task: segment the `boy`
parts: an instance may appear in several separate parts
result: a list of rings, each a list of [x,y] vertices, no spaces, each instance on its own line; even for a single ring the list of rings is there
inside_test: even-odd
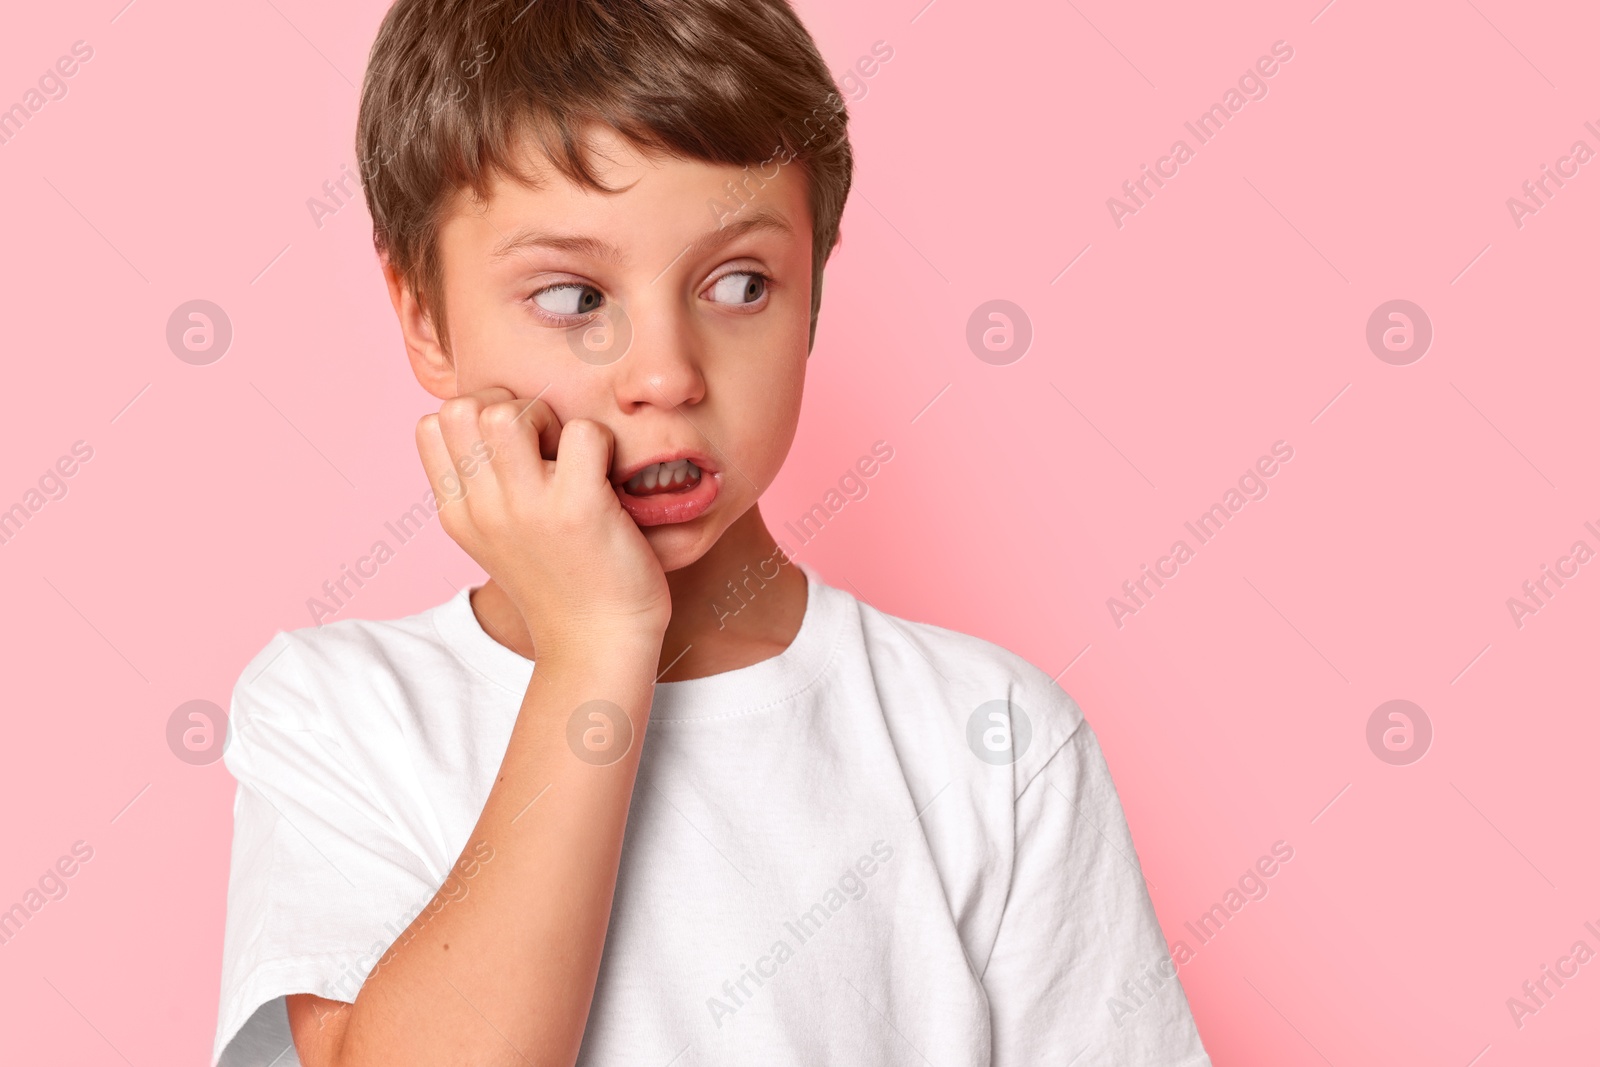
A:
[[[381,27],[364,85],[358,136],[375,240],[414,374],[443,405],[419,423],[416,440],[445,531],[489,574],[487,582],[421,614],[390,622],[344,621],[276,636],[240,676],[226,765],[239,780],[216,1056],[226,1064],[382,1065],[709,1064],[1208,1064],[1166,951],[1103,758],[1077,707],[1041,670],[980,639],[882,614],[787,558],[756,506],[792,442],[828,257],[852,174],[844,109],[814,44],[782,0],[398,0]]]

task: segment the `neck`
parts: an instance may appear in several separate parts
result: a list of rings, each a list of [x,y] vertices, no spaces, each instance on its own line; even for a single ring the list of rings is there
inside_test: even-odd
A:
[[[806,579],[795,564],[784,560],[756,505],[735,521],[699,560],[666,574],[673,606],[657,668],[658,681],[681,681],[732,670],[776,656],[789,646],[798,631],[807,603]],[[472,593],[471,604],[479,622],[498,642],[528,659],[537,659],[536,650],[520,613],[501,588],[491,579]]]

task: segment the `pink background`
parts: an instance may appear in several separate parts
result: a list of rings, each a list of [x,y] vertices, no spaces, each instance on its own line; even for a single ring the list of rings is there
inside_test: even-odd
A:
[[[1592,1056],[1600,964],[1591,962],[1519,1030],[1505,1002],[1600,922],[1593,687],[1600,564],[1590,563],[1519,629],[1505,602],[1600,521],[1595,445],[1594,255],[1600,162],[1591,162],[1519,229],[1505,203],[1600,121],[1592,7],[1499,0],[1141,5],[807,0],[800,9],[838,76],[881,40],[894,50],[851,110],[859,173],[832,264],[798,444],[763,506],[773,528],[807,510],[880,437],[896,456],[799,557],[885,610],[982,635],[1059,676],[1100,731],[1168,937],[1175,940],[1280,838],[1295,858],[1179,973],[1217,1064],[1557,1064]],[[80,38],[95,54],[0,152],[7,396],[0,507],[10,507],[79,439],[95,454],[0,552],[5,668],[0,909],[11,905],[78,839],[95,855],[0,953],[0,1057],[11,1063],[204,1064],[215,1026],[233,782],[220,762],[192,767],[168,750],[167,719],[186,700],[226,702],[235,678],[276,629],[309,625],[306,601],[425,492],[411,428],[430,403],[406,369],[359,200],[316,227],[305,203],[349,164],[359,81],[382,4],[105,0],[16,6],[0,39],[0,105],[9,105]],[[1142,609],[1118,628],[1105,604],[1279,439],[1295,458]],[[338,616],[398,617],[434,604],[481,576],[433,523]],[[226,357],[206,367],[179,362],[163,337],[172,309],[196,297],[222,305],[236,332]],[[969,314],[992,298],[1025,308],[1036,335],[1019,362],[988,365],[964,341]],[[1425,309],[1436,335],[1420,362],[1383,363],[1364,340],[1372,310],[1401,297]],[[1395,767],[1368,750],[1367,717],[1397,697],[1418,703],[1435,729],[1425,758]],[[1295,53],[1209,145],[1183,130],[1279,39]],[[1198,151],[1137,214],[1114,225],[1105,201],[1182,136]]]

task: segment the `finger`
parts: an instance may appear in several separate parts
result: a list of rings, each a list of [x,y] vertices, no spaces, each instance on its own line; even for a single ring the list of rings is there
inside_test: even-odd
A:
[[[442,434],[439,415],[430,413],[419,420],[416,430],[416,442],[421,462],[438,506],[442,509],[448,504],[458,501],[461,497],[459,481],[456,477],[453,462]]]
[[[543,487],[553,472],[554,464],[542,458],[538,427],[525,420],[523,415],[528,403],[519,399],[488,405],[480,415],[479,422],[488,444],[486,459],[505,492],[517,491],[513,487]]]
[[[445,400],[441,405],[438,412],[440,432],[453,460],[457,456],[470,450],[471,443],[479,437],[478,418],[483,406],[479,399],[469,394],[463,394]]]
[[[439,410],[440,428],[453,470],[451,474],[441,476],[445,490],[452,498],[466,495],[468,482],[488,461],[492,448],[486,439],[481,417],[486,406],[513,400],[515,395],[501,386],[484,389],[446,399]]]
[[[556,488],[599,485],[610,488],[609,475],[614,446],[614,436],[608,427],[598,421],[587,419],[575,419],[566,423],[561,430],[553,482]]]
[[[469,396],[477,400],[482,404],[486,405],[516,399],[516,395],[511,389],[501,386],[490,386],[461,395]]]
[[[510,390],[503,387],[496,386],[465,393],[446,399],[440,408],[441,426],[446,443],[457,456],[470,451],[471,445],[482,437],[478,422],[481,412],[489,405],[515,400],[515,396]]]
[[[562,425],[551,407],[538,396],[528,401],[517,400],[521,418],[530,424],[538,438],[540,455],[543,459],[553,461],[557,454]]]

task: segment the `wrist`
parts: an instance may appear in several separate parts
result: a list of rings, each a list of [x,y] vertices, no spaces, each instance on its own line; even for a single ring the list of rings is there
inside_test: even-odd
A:
[[[533,635],[535,662],[542,666],[570,663],[594,666],[623,667],[641,662],[653,666],[659,657],[665,628],[635,624],[606,624],[590,626],[572,626],[551,630],[543,630]]]

